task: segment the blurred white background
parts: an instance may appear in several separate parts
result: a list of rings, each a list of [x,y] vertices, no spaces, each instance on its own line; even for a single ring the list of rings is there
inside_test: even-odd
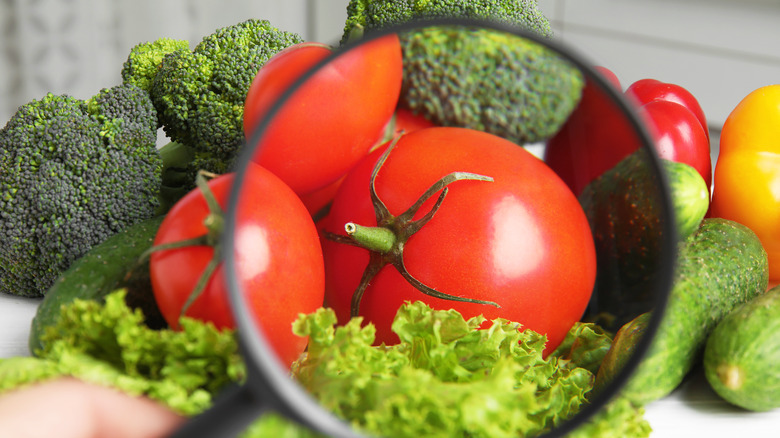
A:
[[[557,38],[582,51],[596,63],[609,68],[617,74],[624,88],[640,78],[651,78],[682,85],[696,96],[703,108],[712,129],[718,130],[734,107],[745,95],[759,87],[780,82],[780,0],[537,0],[543,12],[550,19]]]
[[[252,17],[269,19],[275,26],[298,33],[308,40],[335,43],[341,35],[348,0],[0,0],[0,127],[19,105],[48,92],[65,93],[84,98],[118,82],[122,63],[133,45],[161,37],[188,39],[192,45],[216,29]],[[541,8],[551,21],[556,36],[592,60],[615,71],[625,86],[638,79],[649,77],[682,85],[692,91],[701,102],[713,129],[718,129],[732,108],[750,91],[764,85],[780,82],[780,0],[538,0]]]

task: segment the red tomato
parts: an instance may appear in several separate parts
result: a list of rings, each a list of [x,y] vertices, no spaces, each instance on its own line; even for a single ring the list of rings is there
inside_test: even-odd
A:
[[[395,113],[394,128],[394,133],[397,134],[402,132],[409,133],[421,129],[435,126],[435,124],[423,116],[416,114],[410,110],[405,108],[397,108]]]
[[[448,186],[448,193],[433,217],[403,244],[403,261],[409,273],[424,284],[442,293],[498,303],[499,308],[486,304],[450,301],[425,295],[413,286],[391,265],[384,266],[370,283],[360,303],[359,313],[378,328],[376,342],[394,343],[398,341],[389,326],[403,301],[421,300],[438,309],[453,308],[468,317],[482,314],[489,319],[500,317],[515,321],[548,336],[547,353],[556,347],[575,321],[581,317],[590,298],[595,280],[595,249],[588,222],[577,200],[565,184],[543,162],[512,142],[483,132],[468,129],[434,127],[413,132],[401,137],[375,178],[376,193],[393,215],[399,215],[412,205],[434,182],[454,171],[471,172],[492,177],[493,181],[457,181]],[[350,302],[370,259],[369,250],[324,238],[323,242],[326,270],[326,303],[335,310],[342,324],[350,318]],[[378,225],[369,190],[372,170],[384,148],[380,148],[358,164],[346,177],[323,224],[326,232],[344,235],[345,224],[352,222],[366,226]],[[413,218],[418,219],[429,211],[435,200],[435,196],[426,202]]]
[[[432,122],[420,115],[416,115],[409,110],[402,108],[398,108],[395,113],[395,117],[391,120],[392,125],[387,125],[384,131],[387,136],[388,132],[392,128],[391,138],[403,132],[408,133],[424,128],[436,126]],[[312,215],[316,215],[322,211],[333,199],[344,177],[341,178],[325,187],[306,194],[301,195],[301,198],[309,210]],[[378,142],[377,147],[384,143],[384,138],[383,141]]]
[[[300,195],[320,189],[339,179],[382,137],[383,129],[395,110],[400,92],[402,76],[401,45],[396,35],[388,35],[355,47],[340,54],[314,73],[286,102],[276,114],[260,140],[254,161],[276,174]],[[245,104],[245,133],[251,140],[251,132],[270,107],[288,86],[308,69],[324,58],[328,50],[320,45],[309,44],[287,49],[277,54],[260,69],[251,86]]]
[[[291,364],[305,348],[307,340],[293,334],[291,325],[300,312],[311,313],[322,305],[324,294],[324,266],[318,234],[309,214],[294,192],[270,172],[259,166],[251,165],[243,183],[241,203],[237,209],[236,240],[236,259],[240,282],[247,295],[246,300],[255,312],[256,319],[283,363]],[[150,270],[154,295],[162,314],[171,327],[177,328],[182,309],[214,252],[213,246],[204,245],[156,251],[151,255]],[[165,217],[155,238],[155,245],[190,239],[208,233],[204,221],[210,211],[202,192],[196,188],[179,201]],[[204,290],[185,312],[186,316],[213,323],[219,328],[235,328],[227,295],[225,274],[221,263],[209,280]],[[234,174],[225,174],[209,181],[209,186],[220,205],[225,208]]]
[[[690,165],[695,168],[704,179],[708,187],[711,187],[712,177],[712,162],[709,141],[696,116],[684,106],[670,101],[656,100],[645,104],[639,108],[639,115],[646,123],[654,137],[656,151],[661,158]]]
[[[343,179],[343,177],[327,186],[309,193],[301,195],[300,197],[307,209],[313,217],[319,215],[332,201]]]
[[[592,79],[587,78],[580,102],[559,132],[548,141],[544,154],[544,160],[567,184],[575,194],[579,195],[587,184],[597,177],[613,167],[624,158],[638,149],[641,143],[627,117],[614,102]],[[603,67],[597,67],[602,76],[619,91],[620,84],[615,74]]]
[[[663,82],[653,79],[642,79],[633,83],[626,89],[625,94],[641,106],[652,101],[663,100],[677,103],[689,109],[696,116],[709,140],[709,132],[705,114],[696,98],[687,90],[679,85]]]
[[[270,108],[294,82],[310,69],[333,53],[332,49],[325,44],[314,42],[305,42],[293,45],[279,52],[261,68],[265,70],[262,75],[258,72],[249,89],[245,101],[243,125],[246,138],[250,140],[254,129]],[[262,80],[257,77],[262,76]]]

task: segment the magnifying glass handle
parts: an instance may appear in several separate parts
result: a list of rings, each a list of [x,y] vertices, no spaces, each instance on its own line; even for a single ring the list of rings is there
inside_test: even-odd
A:
[[[200,437],[207,438],[211,437],[218,438],[224,438],[235,437],[247,429],[250,424],[267,410],[267,406],[263,403],[258,403],[257,399],[245,385],[235,385],[225,390],[209,409],[202,413],[191,418],[172,434],[168,438],[183,438]]]

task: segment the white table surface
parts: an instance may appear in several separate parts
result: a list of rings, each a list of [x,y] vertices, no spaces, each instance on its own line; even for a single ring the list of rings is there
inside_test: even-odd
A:
[[[710,438],[743,436],[752,438],[767,437],[780,437],[780,409],[766,413],[758,413],[748,412],[732,406],[719,399],[709,387],[701,372],[694,372],[682,386],[668,397],[650,404],[646,408],[646,418],[653,429],[652,438],[680,438],[703,437]],[[0,294],[0,358],[29,355],[27,340],[31,321],[40,300]]]

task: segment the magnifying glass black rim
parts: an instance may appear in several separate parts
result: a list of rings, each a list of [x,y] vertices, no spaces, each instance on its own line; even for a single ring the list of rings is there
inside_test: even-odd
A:
[[[275,357],[269,344],[255,323],[251,311],[243,299],[242,287],[237,278],[233,239],[236,227],[235,208],[240,199],[241,185],[257,144],[275,115],[295,91],[322,67],[353,47],[383,36],[433,26],[481,27],[515,35],[549,48],[576,66],[605,93],[624,114],[639,137],[642,148],[649,151],[648,161],[661,186],[661,202],[665,207],[660,217],[669,232],[663,233],[660,253],[663,262],[655,281],[655,306],[645,333],[624,366],[605,389],[591,399],[577,414],[548,433],[545,437],[562,436],[574,430],[608,403],[625,384],[646,353],[661,321],[672,285],[676,256],[677,234],[667,178],[648,132],[622,94],[612,86],[593,68],[593,64],[571,47],[566,47],[554,39],[547,38],[524,29],[496,22],[473,19],[437,19],[410,22],[368,33],[363,38],[340,47],[305,73],[275,102],[264,119],[259,122],[241,153],[235,167],[236,182],[231,189],[223,238],[224,260],[230,304],[236,323],[239,340],[248,370],[248,377],[246,383],[259,400],[280,405],[271,408],[319,432],[333,436],[350,437],[363,437],[347,424],[322,408],[315,399],[293,381]]]

